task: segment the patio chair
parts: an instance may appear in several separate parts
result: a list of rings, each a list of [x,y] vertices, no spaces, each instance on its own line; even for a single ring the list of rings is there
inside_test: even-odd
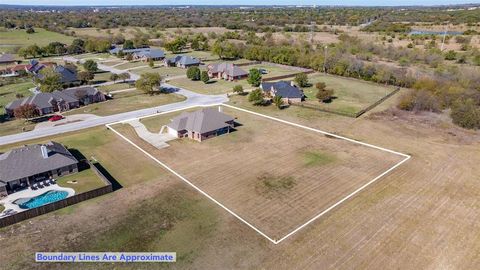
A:
[[[37,184],[33,184],[31,187],[32,190],[37,190],[38,188]]]
[[[51,179],[50,181],[52,184],[56,184],[56,180],[55,179]]]
[[[44,186],[50,186],[50,184],[48,180],[44,180],[46,181],[43,181]]]

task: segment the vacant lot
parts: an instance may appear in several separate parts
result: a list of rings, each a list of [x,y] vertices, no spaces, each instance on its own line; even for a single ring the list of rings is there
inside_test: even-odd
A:
[[[170,147],[159,150],[133,137],[143,147],[200,188],[275,240],[279,239],[309,220],[313,217],[388,169],[403,159],[403,157],[334,138],[330,138],[318,133],[308,131],[232,109],[225,109],[226,113],[236,117],[241,124],[235,132],[199,143],[187,139],[170,142]],[[170,119],[173,115],[163,115],[158,117],[157,122],[151,119],[144,123],[150,128],[156,129]],[[131,139],[134,134],[132,130],[124,125],[124,131]]]
[[[132,72],[136,74],[151,73],[156,73],[160,74],[163,79],[168,79],[169,77],[173,77],[186,75],[186,69],[179,68],[177,67],[173,67],[157,66],[153,68],[147,66],[142,68],[133,69]]]
[[[236,85],[241,85],[245,89],[253,88],[248,84],[246,79],[235,81],[226,81],[222,79],[212,79],[206,84],[201,81],[193,81],[187,78],[182,78],[180,79],[174,79],[169,81],[169,83],[175,86],[181,87],[198,93],[205,94],[211,94],[209,95],[218,94],[222,94],[226,93],[233,92],[233,87]]]
[[[72,42],[74,38],[72,37],[49,31],[39,28],[35,28],[35,33],[31,34],[27,34],[25,30],[17,29],[19,30],[7,30],[3,28],[0,28],[0,51],[12,52],[15,47],[23,47],[35,44],[42,46],[48,45],[51,41],[52,42],[56,41],[68,44]]]
[[[152,96],[144,94],[144,93],[138,90],[134,90],[115,94],[114,93],[114,98],[105,102],[91,104],[77,109],[66,112],[64,115],[71,115],[81,113],[88,113],[100,116],[110,115],[125,112],[158,106],[171,103],[183,101],[185,98],[182,96],[174,94],[160,94]]]
[[[378,84],[366,82],[354,79],[327,75],[316,73],[316,74],[309,76],[309,82],[313,85],[310,87],[304,88],[304,92],[307,97],[306,103],[315,105],[327,109],[345,113],[354,114],[374,103],[395,90],[395,88],[391,86],[385,86]],[[317,92],[315,85],[318,82],[324,82],[328,89],[334,89],[334,98],[330,103],[319,102],[315,96]]]

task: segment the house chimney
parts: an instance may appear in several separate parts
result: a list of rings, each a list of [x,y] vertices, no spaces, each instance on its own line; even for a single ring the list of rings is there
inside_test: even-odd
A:
[[[45,145],[41,145],[41,152],[42,156],[44,159],[48,158],[48,150],[46,146]]]
[[[223,111],[223,110],[222,106],[218,106],[218,112],[222,113]]]

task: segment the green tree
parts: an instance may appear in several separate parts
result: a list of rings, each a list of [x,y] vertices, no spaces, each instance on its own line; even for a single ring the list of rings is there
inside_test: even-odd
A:
[[[248,96],[248,101],[252,103],[253,105],[257,106],[262,105],[264,104],[264,100],[262,90],[260,89],[254,89]]]
[[[149,67],[153,69],[154,67],[154,63],[153,59],[150,58],[148,62]]]
[[[93,60],[89,59],[84,62],[83,66],[85,70],[91,72],[91,73],[95,73],[98,69],[98,67],[97,63]]]
[[[308,78],[307,74],[304,73],[300,73],[296,75],[294,80],[300,88],[301,87],[307,87],[309,84]]]
[[[118,75],[118,79],[122,80],[124,83],[125,81],[130,79],[130,74],[127,72],[123,72],[125,73],[122,73]]]
[[[45,68],[40,71],[40,72],[42,79],[37,79],[37,82],[40,83],[40,91],[43,92],[48,92],[48,93],[52,92],[56,90],[61,90],[63,87],[60,76],[53,68]]]
[[[135,84],[136,88],[146,93],[146,94],[153,95],[160,90],[161,86],[161,76],[157,73],[145,73],[140,75],[142,76],[137,80]]]
[[[201,71],[198,67],[194,66],[187,68],[187,78],[191,79],[192,80],[197,81],[201,79]]]
[[[123,49],[133,49],[135,48],[134,44],[132,40],[125,40],[123,44],[122,50]]]
[[[119,79],[119,75],[115,73],[112,73],[110,76],[110,80],[114,82],[114,83]]]
[[[164,45],[165,49],[172,52],[173,53],[179,53],[184,50],[184,49],[187,44],[187,40],[186,39],[181,37],[177,37],[176,39],[170,42],[165,43]]]
[[[326,84],[322,82],[319,82],[315,85],[318,91],[317,92],[316,97],[319,101],[320,102],[326,102],[331,101],[334,91],[330,89],[326,89]]]
[[[86,71],[82,71],[80,72],[79,72],[77,76],[78,76],[78,79],[84,83],[88,83],[86,82],[90,81],[94,79],[94,74],[92,72]]]
[[[247,78],[248,83],[255,87],[257,87],[260,85],[262,77],[261,72],[260,73],[259,69],[250,69],[249,71],[248,80]]]
[[[455,51],[454,50],[450,50],[446,53],[445,54],[444,59],[447,60],[454,60],[456,59],[456,55],[457,55]]]
[[[275,97],[274,95],[273,101],[275,104],[277,108],[278,109],[282,109],[283,107],[284,102],[283,101],[282,96],[278,95],[276,95]]]
[[[233,92],[239,94],[239,95],[243,95],[244,94],[244,90],[242,86],[243,85],[235,85],[233,88]]]
[[[201,74],[201,81],[202,81],[206,84],[208,83],[210,79],[207,71],[202,71]]]

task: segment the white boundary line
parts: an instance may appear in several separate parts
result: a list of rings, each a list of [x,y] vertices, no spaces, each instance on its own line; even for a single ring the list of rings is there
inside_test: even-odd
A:
[[[197,105],[154,114],[137,118],[129,119],[107,124],[106,127],[129,143],[173,174],[218,205],[238,219],[274,244],[278,244],[302,229],[347,200],[354,196],[367,187],[411,158],[410,155],[405,154],[385,148],[362,142],[327,132],[305,126],[273,117],[233,106],[226,104],[212,104],[210,105]],[[278,240],[273,239],[254,226],[234,212],[219,202],[207,193],[196,186],[184,177],[172,169],[136,144],[113,128],[112,125],[126,123],[132,120],[137,120],[189,109],[199,107],[211,107],[214,106],[223,106],[273,120],[305,129],[351,142],[405,157],[404,159],[351,193],[309,220]]]

